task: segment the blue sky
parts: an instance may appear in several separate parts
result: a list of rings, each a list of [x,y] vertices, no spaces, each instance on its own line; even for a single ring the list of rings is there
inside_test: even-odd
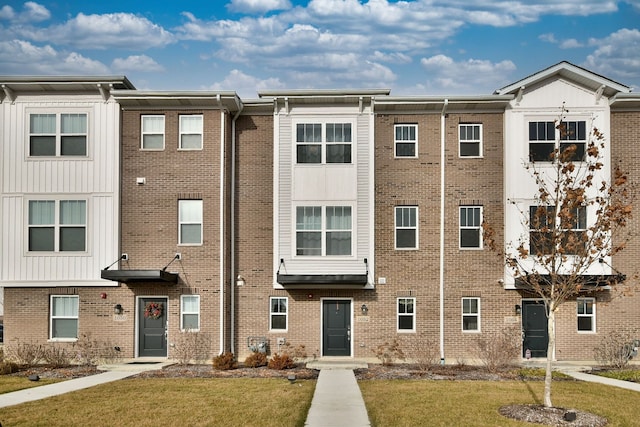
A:
[[[234,90],[244,98],[255,98],[259,90],[298,89],[388,88],[395,95],[467,95],[486,94],[565,59],[640,91],[640,0],[404,0],[316,0],[120,1],[88,0],[0,1],[0,75],[126,75],[138,89],[165,90]]]

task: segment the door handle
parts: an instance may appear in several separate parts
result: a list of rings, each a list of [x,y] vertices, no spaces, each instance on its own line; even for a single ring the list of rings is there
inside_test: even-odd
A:
[[[349,325],[347,328],[347,338],[349,342],[350,340],[351,332],[350,327]]]

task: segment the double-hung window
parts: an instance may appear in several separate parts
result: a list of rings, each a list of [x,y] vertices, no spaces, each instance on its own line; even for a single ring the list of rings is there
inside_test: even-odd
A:
[[[417,158],[417,154],[418,128],[417,124],[396,124],[394,127],[394,154],[396,158]]]
[[[482,124],[459,124],[459,157],[482,157]]]
[[[203,115],[180,115],[179,122],[179,129],[180,135],[179,144],[179,148],[183,150],[201,150],[203,146]]]
[[[179,233],[178,241],[180,245],[201,245],[203,241],[203,205],[202,200],[179,200],[179,219],[178,217],[179,226],[178,235]]]
[[[141,118],[141,149],[148,150],[163,150],[165,141],[165,119],[164,115],[143,115]]]
[[[397,206],[395,209],[395,249],[418,249],[418,229],[417,225],[418,221],[418,208],[415,206]]]
[[[411,297],[402,297],[397,299],[397,330],[400,332],[415,332],[415,298]]]
[[[288,297],[270,297],[270,330],[287,330],[288,326]]]
[[[462,330],[466,332],[480,332],[480,298],[476,297],[463,297],[462,300]]]
[[[28,251],[33,252],[81,252],[86,251],[87,221],[86,200],[30,200],[28,206]]]
[[[29,119],[29,155],[34,157],[41,156],[87,156],[88,125],[87,127],[88,118],[86,113],[62,113],[48,114],[30,114]]]
[[[559,128],[560,134],[560,153],[572,145],[575,145],[575,153],[571,156],[570,160],[578,161],[584,159],[587,139],[586,130],[586,121],[562,121]]]
[[[296,160],[298,164],[350,164],[352,161],[352,127],[351,123],[298,123],[296,126]]]
[[[595,328],[596,324],[595,319],[596,311],[595,302],[595,298],[577,298],[577,328],[578,332],[595,332]]]
[[[50,298],[50,338],[54,340],[72,340],[78,338],[78,325],[79,303],[79,297],[74,295],[52,295]]]
[[[553,121],[529,121],[528,126],[529,153],[530,161],[538,161],[547,162],[553,160],[554,151],[558,149],[559,153],[563,153],[569,146],[575,145],[575,152],[567,160],[579,161],[584,159],[586,149],[587,139],[586,121],[582,120],[565,120],[558,124]],[[559,141],[559,145],[556,145],[556,141]]]
[[[529,206],[529,241],[530,253],[535,256],[548,255],[553,254],[555,245],[558,245],[558,250],[568,255],[572,255],[581,254],[585,249],[584,239],[586,234],[587,210],[585,206],[580,206],[575,208],[563,210],[558,218],[556,212],[555,206]]]
[[[297,206],[296,211],[296,256],[350,256],[352,252],[352,208],[348,206]]]
[[[200,295],[181,295],[181,330],[194,332],[200,329]]]
[[[460,217],[460,249],[478,249],[482,248],[482,235],[481,231],[482,223],[482,207],[478,206],[461,206],[459,211]]]

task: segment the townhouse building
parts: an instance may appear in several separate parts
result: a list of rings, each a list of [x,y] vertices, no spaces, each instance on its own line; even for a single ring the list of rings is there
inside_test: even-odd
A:
[[[166,92],[137,90],[124,78],[58,79],[0,78],[4,91],[2,121],[0,285],[5,287],[5,340],[71,343],[81,334],[89,333],[119,348],[124,357],[176,357],[185,337],[197,332],[208,358],[229,350],[242,360],[253,351],[280,352],[287,346],[304,346],[307,356],[373,359],[377,346],[397,340],[405,349],[429,349],[444,363],[473,359],[478,338],[491,338],[506,330],[522,338],[522,356],[546,357],[546,308],[505,269],[503,260],[483,243],[483,224],[490,224],[505,246],[529,234],[521,216],[535,202],[535,183],[524,167],[534,158],[544,168],[544,152],[563,142],[552,126],[564,105],[566,122],[577,129],[571,143],[584,146],[589,129],[595,126],[608,138],[600,179],[609,180],[614,164],[629,170],[632,183],[640,180],[637,143],[640,124],[640,99],[629,87],[564,61],[485,96],[392,96],[389,90],[288,90],[259,92],[257,99],[241,99],[233,92]],[[566,303],[558,314],[556,360],[591,360],[598,340],[615,330],[633,330],[640,323],[639,296],[591,286],[589,291]],[[640,244],[632,239],[625,250],[585,271],[585,280],[624,273],[632,286]],[[55,139],[57,151],[68,141],[77,154],[44,151]],[[633,217],[626,228],[633,234],[640,225]],[[593,221],[594,212],[586,211],[585,221]]]

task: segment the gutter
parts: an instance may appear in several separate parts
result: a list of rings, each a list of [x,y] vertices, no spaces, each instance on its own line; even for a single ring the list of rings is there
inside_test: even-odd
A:
[[[445,364],[444,337],[444,262],[445,224],[444,226],[445,218],[445,141],[446,133],[445,129],[446,119],[446,111],[449,103],[448,99],[444,99],[444,102],[441,114],[441,139],[440,143],[441,147],[440,159],[441,165],[440,190],[441,195],[440,212],[440,231],[439,254],[439,329],[440,363]]]
[[[232,134],[231,173],[231,192],[230,197],[231,201],[230,212],[230,264],[230,315],[230,352],[235,355],[235,282],[236,278],[235,263],[235,200],[236,146],[236,122],[244,107],[242,103],[238,101],[239,107],[238,112],[233,116],[231,130]]]
[[[225,217],[224,213],[225,203],[224,191],[225,187],[225,147],[226,143],[225,138],[225,116],[220,94],[215,95],[220,111],[220,139],[221,143],[220,150],[220,195],[219,204],[220,214],[219,230],[220,234],[219,263],[219,283],[220,287],[219,300],[219,311],[220,333],[219,337],[220,349],[219,354],[224,354],[224,331],[225,327],[224,318],[225,299],[224,278],[225,243],[224,234]]]

